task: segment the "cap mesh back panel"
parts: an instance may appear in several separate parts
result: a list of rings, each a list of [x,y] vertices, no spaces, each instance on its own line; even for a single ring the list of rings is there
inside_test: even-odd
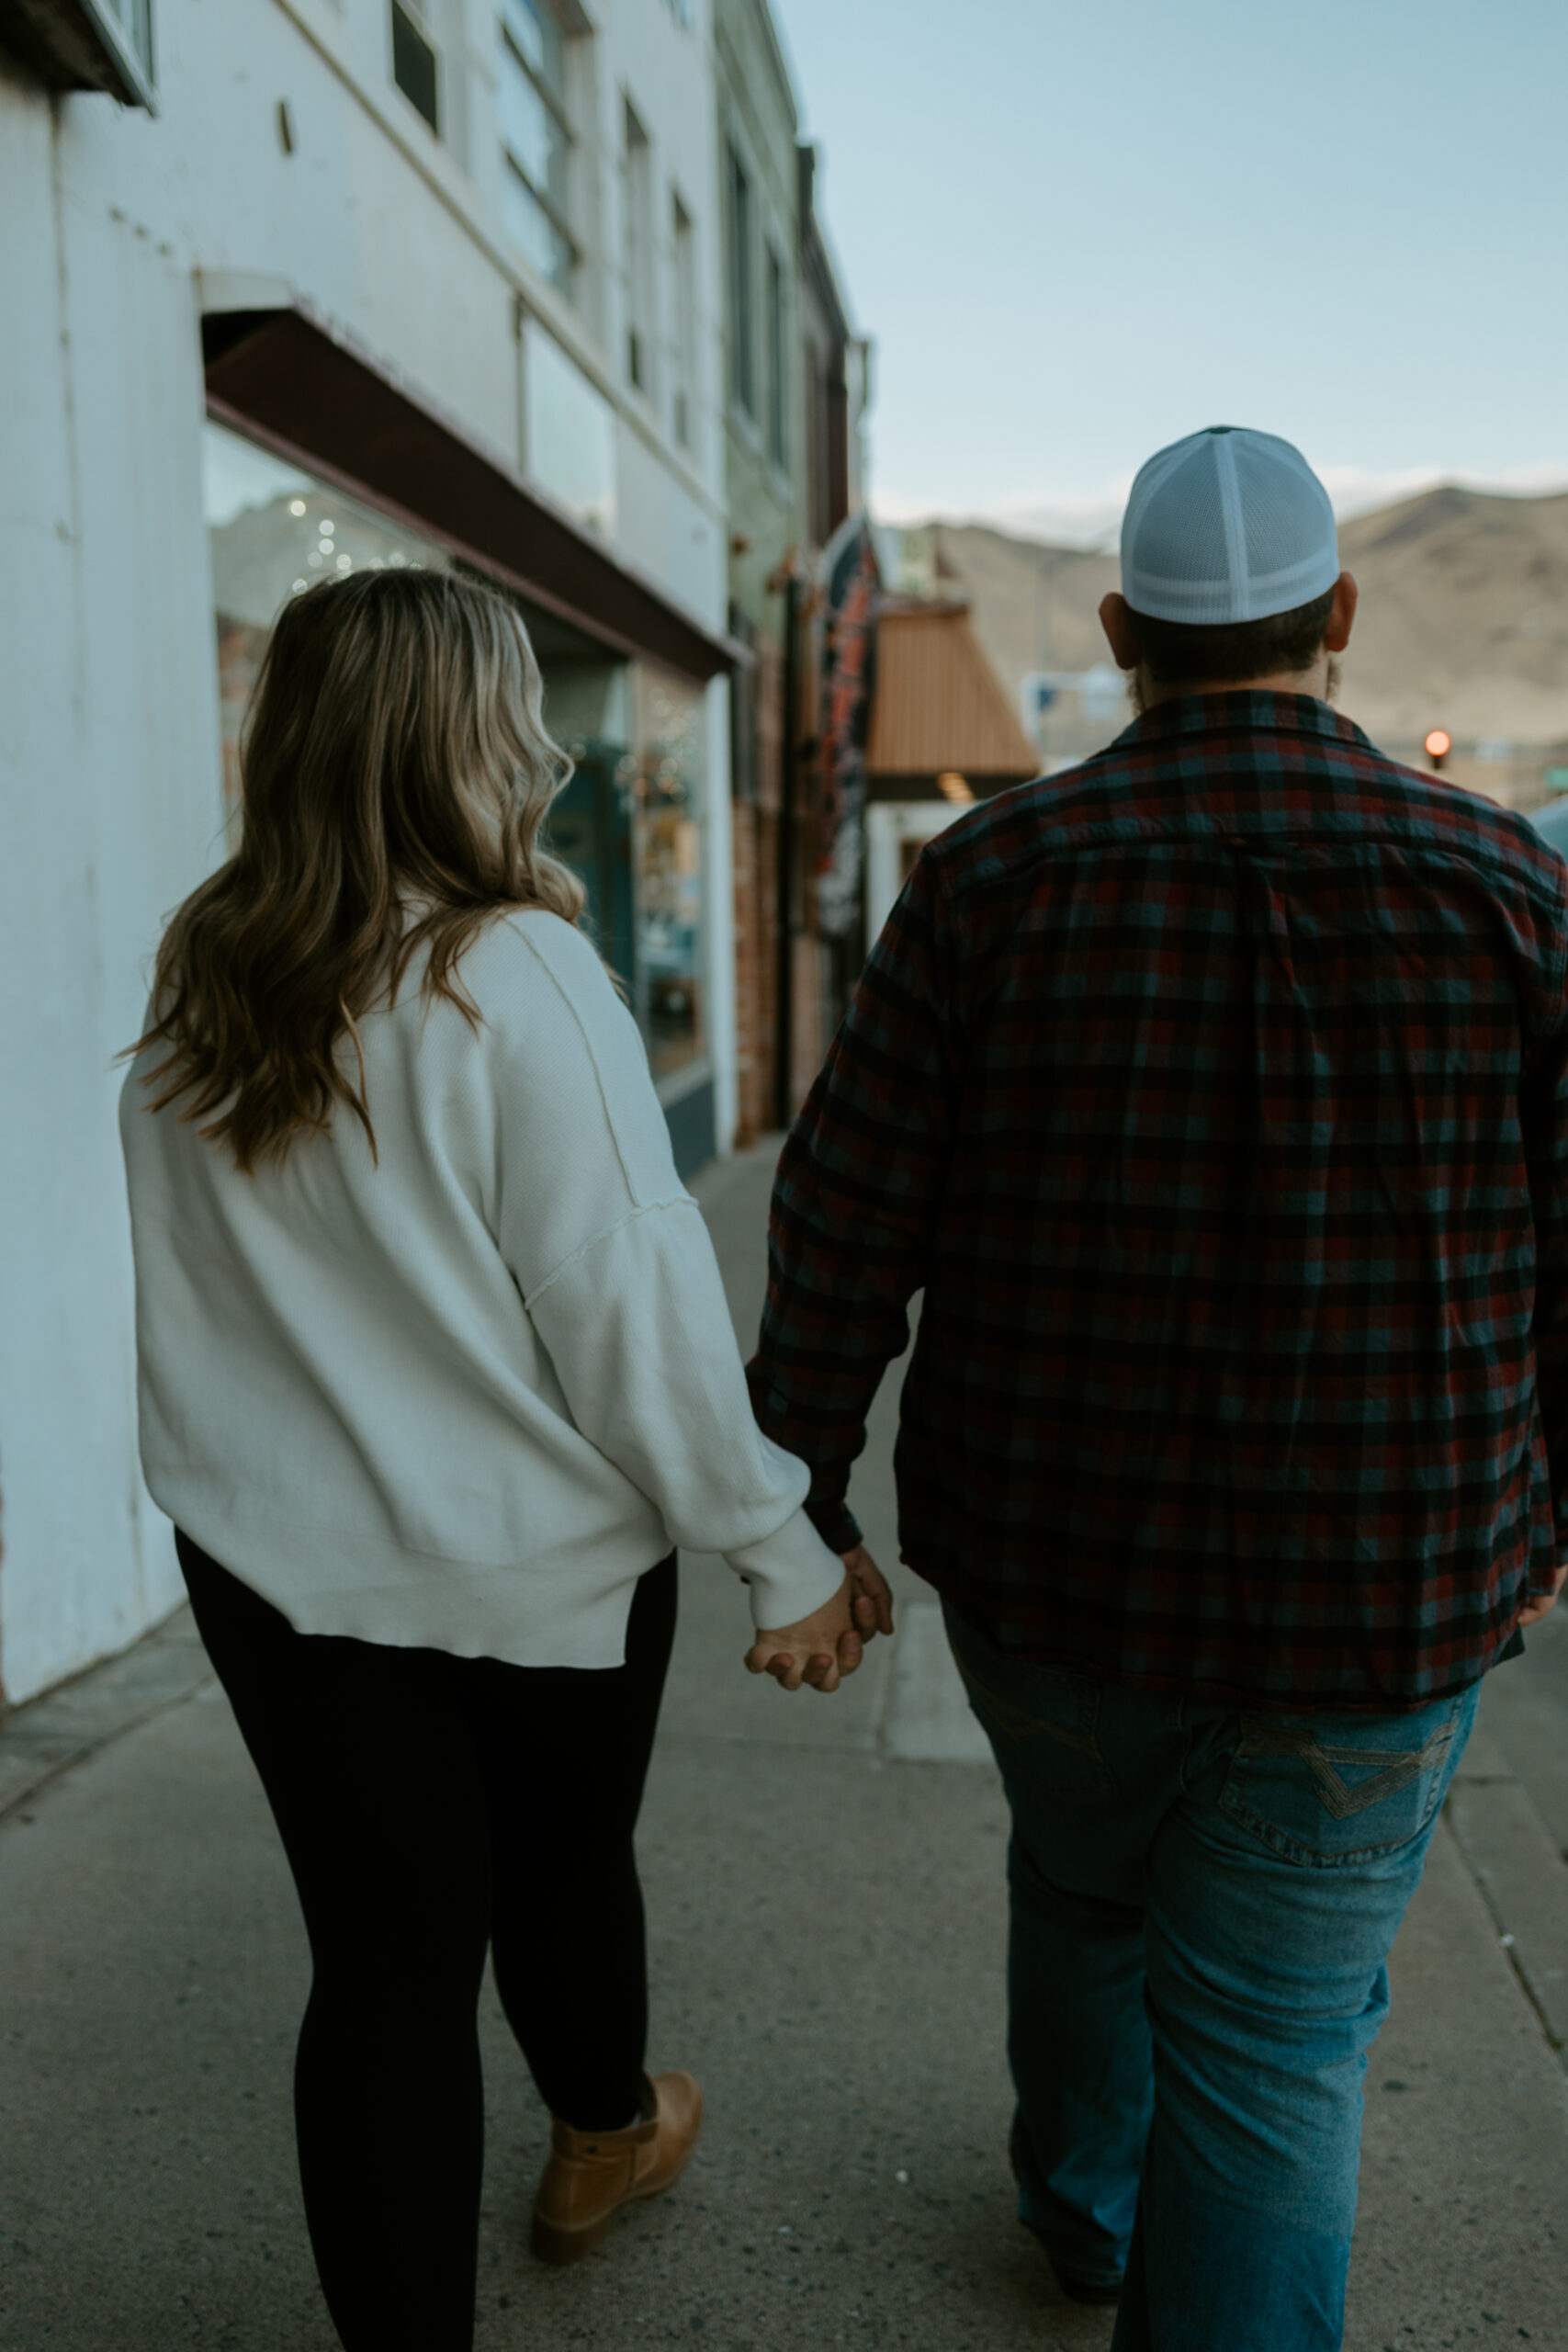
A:
[[[1331,585],[1338,571],[1337,532],[1326,492],[1292,444],[1243,428],[1209,429],[1157,453],[1139,473],[1122,525],[1122,589],[1134,609],[1188,625],[1215,625],[1279,613],[1310,602]],[[1232,483],[1238,514],[1235,544],[1226,535],[1225,512]]]
[[[1214,461],[1211,448],[1201,446],[1159,486],[1136,526],[1135,558],[1138,572],[1156,579],[1173,582],[1224,582],[1229,574],[1223,514],[1216,489]]]
[[[1300,562],[1304,550],[1321,544],[1324,535],[1320,493],[1314,484],[1292,466],[1244,441],[1234,442],[1238,484],[1241,490],[1250,575],[1255,582],[1289,570]]]

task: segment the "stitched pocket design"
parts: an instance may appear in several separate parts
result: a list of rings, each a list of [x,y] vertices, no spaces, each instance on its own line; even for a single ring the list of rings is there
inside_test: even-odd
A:
[[[1244,1714],[1241,1736],[1219,1799],[1222,1809],[1274,1851],[1308,1868],[1347,1866],[1393,1851],[1422,1835],[1431,1821],[1450,1776],[1456,1724],[1466,1696],[1445,1702],[1435,1723],[1430,1710],[1412,1719],[1411,1729],[1427,1731],[1417,1746],[1393,1746],[1397,1731],[1385,1721],[1369,1724],[1364,1746],[1347,1736],[1355,1719],[1340,1718],[1327,1738],[1324,1721]]]

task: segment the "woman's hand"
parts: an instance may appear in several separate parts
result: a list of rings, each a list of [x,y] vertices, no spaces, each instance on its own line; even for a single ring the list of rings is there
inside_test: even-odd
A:
[[[770,1673],[786,1690],[796,1691],[804,1682],[823,1692],[835,1691],[842,1677],[858,1669],[862,1659],[862,1641],[853,1619],[854,1585],[848,1575],[837,1593],[820,1610],[792,1625],[779,1630],[759,1629],[743,1663],[751,1673]]]
[[[793,1625],[778,1630],[759,1630],[744,1661],[750,1673],[770,1673],[786,1690],[796,1691],[804,1683],[824,1692],[835,1691],[843,1677],[857,1670],[862,1662],[864,1641],[893,1630],[891,1592],[869,1552],[862,1545],[843,1556],[847,1575],[841,1588],[822,1609]]]

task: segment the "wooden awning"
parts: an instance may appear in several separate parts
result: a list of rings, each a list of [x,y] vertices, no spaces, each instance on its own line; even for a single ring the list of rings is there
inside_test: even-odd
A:
[[[951,771],[976,786],[1026,780],[1039,773],[1040,759],[973,632],[966,606],[949,603],[893,605],[883,607],[877,620],[876,681],[866,760],[868,777],[931,778]]]
[[[599,538],[360,351],[346,335],[297,306],[203,310],[203,339],[208,400],[211,415],[351,494],[355,492],[497,578],[618,654],[652,659],[700,683],[749,661],[744,649],[694,619]]]

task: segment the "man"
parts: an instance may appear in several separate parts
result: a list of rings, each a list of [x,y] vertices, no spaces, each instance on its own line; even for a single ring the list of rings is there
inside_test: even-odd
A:
[[[892,914],[779,1166],[753,1403],[765,1430],[812,1465],[812,1516],[886,1612],[844,1497],[874,1391],[925,1293],[897,1451],[902,1556],[942,1594],[953,1652],[999,1764],[1012,1814],[1009,1988],[1020,2208],[1072,2295],[1120,2304],[1113,2352],[1329,2352],[1340,2343],[1367,2051],[1387,2009],[1386,1959],[1472,1720],[1481,1675],[1555,1595],[1568,1442],[1568,919],[1562,863],[1517,816],[1385,759],[1328,701],[1357,607],[1325,492],[1297,451],[1271,435],[1217,426],[1158,453],[1134,482],[1102,624],[1142,715],[1094,759],[980,806],[928,846]],[[797,1685],[804,1663],[781,1653],[756,1661]]]

